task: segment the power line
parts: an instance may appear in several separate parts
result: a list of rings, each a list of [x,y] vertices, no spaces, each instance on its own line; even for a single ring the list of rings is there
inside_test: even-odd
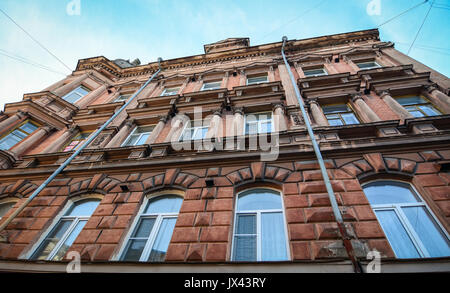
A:
[[[303,13],[287,22],[281,25],[270,32],[264,36],[256,42],[255,43],[259,42],[265,39],[265,38],[281,28],[286,26],[296,21],[301,17],[317,8],[327,1],[328,0],[323,0],[317,5],[303,12]]]
[[[450,6],[440,6],[434,5],[433,8],[441,9],[446,10],[450,10]]]
[[[384,25],[399,17],[416,8],[428,2],[430,0],[426,0],[412,7],[397,15],[386,21],[379,25],[378,26],[377,28],[379,28]]]
[[[441,51],[443,50],[441,49],[435,49],[429,48],[425,46],[417,45],[415,45],[414,48],[416,49],[423,50],[439,54],[450,56],[450,52]],[[396,42],[396,44],[405,45],[409,46],[409,43]]]
[[[415,42],[417,39],[418,35],[419,35],[422,28],[425,23],[432,8],[435,0],[433,0],[433,1],[430,6],[427,12],[419,29],[409,49],[407,53],[408,57],[410,53],[410,52],[413,47]]]
[[[26,34],[43,49],[47,52],[57,60],[71,72],[72,72],[72,69],[68,66],[55,55],[53,53],[37,40],[29,33],[8,15],[5,11],[0,8],[0,12],[1,12],[10,20],[19,28]]]
[[[27,59],[23,57],[16,55],[10,53],[0,49],[0,55],[10,58],[17,61],[22,62],[35,67],[45,70],[55,73],[60,74],[65,76],[66,74],[52,69],[48,67],[43,65]]]
[[[448,51],[450,54],[450,48],[446,48],[442,47],[432,46],[420,44],[418,44],[414,46],[417,48],[421,47],[421,48],[437,50],[444,51]],[[395,42],[396,44],[409,45],[410,45],[410,43],[402,42]]]

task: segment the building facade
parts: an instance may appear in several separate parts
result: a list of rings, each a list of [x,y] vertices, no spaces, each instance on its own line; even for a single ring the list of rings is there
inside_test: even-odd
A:
[[[380,256],[381,271],[450,271],[450,79],[396,50],[393,43],[380,41],[378,29],[361,31],[287,42],[286,53],[323,155],[349,239],[343,239],[336,223],[325,186],[288,72],[281,56],[281,42],[250,47],[248,38],[232,38],[204,46],[204,54],[163,61],[161,73],[137,95],[122,113],[0,233],[0,271],[65,271],[68,262],[79,254],[83,272],[354,272],[343,240],[349,240],[363,271],[374,257]],[[24,94],[22,101],[6,104],[0,119],[0,224],[56,169],[123,105],[127,102],[158,68],[157,62],[141,65],[139,61],[109,60],[103,56],[79,60],[75,71],[70,76],[36,93]]]

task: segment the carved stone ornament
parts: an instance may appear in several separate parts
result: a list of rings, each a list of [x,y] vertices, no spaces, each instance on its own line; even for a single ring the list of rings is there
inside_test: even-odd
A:
[[[298,113],[296,112],[292,112],[289,114],[291,117],[291,118],[295,125],[300,126],[300,125],[304,125],[304,121],[302,116]]]

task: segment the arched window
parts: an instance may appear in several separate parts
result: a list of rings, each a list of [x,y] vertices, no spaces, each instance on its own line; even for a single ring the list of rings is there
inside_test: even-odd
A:
[[[164,261],[167,250],[170,242],[177,218],[183,199],[176,195],[165,195],[150,199],[131,229],[132,232],[128,239],[124,250],[121,254],[121,261],[141,261],[160,262]]]
[[[240,193],[237,200],[235,214],[232,256],[232,261],[281,261],[289,259],[286,225],[281,196],[279,192],[269,189],[252,189]]]
[[[101,199],[92,198],[78,201],[72,204],[70,207],[59,220],[57,224],[53,228],[50,233],[46,236],[32,256],[31,259],[40,260],[56,260],[54,261],[62,260],[66,253],[89,219],[99,204]]]
[[[0,203],[0,219],[14,206],[16,202],[12,201],[13,202],[6,202]]]
[[[364,191],[383,229],[394,252],[398,258],[414,258],[450,256],[450,244],[448,235],[435,218],[426,204],[412,186],[407,183],[395,181],[375,181],[364,185],[363,186]]]

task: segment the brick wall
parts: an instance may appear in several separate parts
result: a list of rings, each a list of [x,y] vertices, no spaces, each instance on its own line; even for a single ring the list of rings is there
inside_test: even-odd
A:
[[[339,235],[323,180],[317,163],[313,161],[296,161],[279,163],[264,163],[258,162],[229,167],[220,167],[192,169],[170,169],[164,172],[125,174],[121,175],[97,174],[91,177],[56,179],[33,200],[7,227],[8,243],[0,243],[0,258],[15,259],[28,250],[48,228],[54,218],[58,216],[70,196],[86,193],[97,193],[103,196],[98,207],[70,249],[80,252],[84,260],[104,261],[109,259],[120,250],[127,232],[143,201],[144,195],[157,191],[176,188],[184,191],[184,199],[165,261],[192,261],[221,262],[230,260],[233,226],[233,213],[236,193],[248,187],[269,185],[282,191],[292,260],[309,260],[345,257],[345,251]],[[427,151],[407,154],[386,154],[374,153],[356,157],[326,161],[329,176],[350,235],[360,257],[369,250],[376,249],[381,252],[383,257],[395,257],[363,192],[358,178],[376,178],[380,176],[402,176],[410,179],[440,221],[448,230],[450,213],[450,174],[440,172],[440,161],[450,159],[450,151]],[[25,180],[0,184],[1,198],[20,197],[19,204],[42,182]],[[213,178],[215,187],[207,188],[204,178]],[[119,187],[125,183],[130,191],[125,192]],[[13,207],[3,219],[13,212]]]

